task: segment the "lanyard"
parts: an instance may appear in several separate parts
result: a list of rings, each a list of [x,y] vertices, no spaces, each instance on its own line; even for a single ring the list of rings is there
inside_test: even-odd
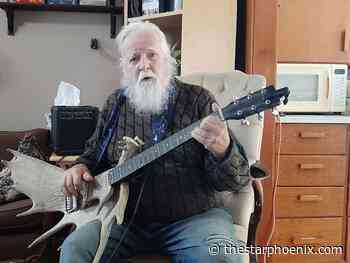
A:
[[[165,136],[170,123],[171,123],[173,115],[174,102],[175,94],[175,88],[172,87],[169,95],[168,100],[162,113],[158,115],[153,118],[152,123],[152,144],[155,144],[160,142]]]
[[[99,164],[103,157],[109,144],[113,134],[116,128],[119,117],[120,111],[119,107],[125,102],[125,96],[121,93],[119,93],[118,97],[115,102],[113,106],[112,110],[102,134],[101,142],[98,146],[97,159],[96,166]]]

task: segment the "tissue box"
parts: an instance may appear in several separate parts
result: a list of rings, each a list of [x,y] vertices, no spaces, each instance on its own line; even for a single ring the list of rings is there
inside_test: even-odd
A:
[[[92,135],[96,127],[99,111],[97,107],[89,106],[54,106],[51,108],[52,122],[52,126],[51,135],[54,153],[61,155],[78,155],[84,152],[85,143]]]

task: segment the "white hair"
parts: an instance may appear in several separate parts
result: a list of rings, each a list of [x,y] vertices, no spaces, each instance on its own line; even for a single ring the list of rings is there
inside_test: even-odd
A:
[[[146,112],[159,113],[162,109],[168,98],[170,85],[172,77],[176,74],[176,60],[171,55],[170,49],[164,33],[154,24],[147,22],[135,22],[127,25],[121,30],[116,39],[116,41],[121,57],[121,66],[123,70],[123,74],[121,82],[125,90],[125,94],[130,100],[135,107],[136,111],[141,112]],[[133,41],[137,35],[144,33],[150,33],[160,40],[160,47],[164,60],[164,64],[161,68],[158,76],[149,72],[147,73],[148,77],[152,77],[152,80],[144,81],[143,71],[137,77],[127,71],[127,65],[128,61],[126,57],[129,51],[130,41]]]
[[[148,22],[141,22],[143,21],[139,22],[130,23],[122,28],[122,29],[118,34],[116,41],[118,47],[118,51],[119,51],[121,56],[124,56],[127,48],[128,48],[128,42],[131,36],[135,35],[135,34],[148,32],[153,34],[159,38],[161,48],[164,53],[167,57],[172,55],[170,53],[170,48],[167,41],[165,34],[160,30],[158,26],[152,23]]]

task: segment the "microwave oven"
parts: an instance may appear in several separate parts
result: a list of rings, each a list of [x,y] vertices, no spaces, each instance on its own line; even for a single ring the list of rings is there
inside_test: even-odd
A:
[[[347,73],[348,69],[347,65],[337,64],[281,64],[277,64],[277,75],[276,84],[277,88],[289,87],[290,93],[287,104],[278,107],[278,110],[282,112],[304,112],[308,113],[313,112],[318,113],[327,112],[331,113],[342,112],[346,111],[347,83]]]

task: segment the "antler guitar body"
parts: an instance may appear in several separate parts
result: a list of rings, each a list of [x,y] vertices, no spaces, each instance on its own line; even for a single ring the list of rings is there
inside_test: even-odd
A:
[[[84,184],[80,191],[81,197],[66,197],[63,192],[64,176],[64,170],[35,158],[30,157],[13,150],[9,150],[14,156],[10,162],[3,163],[11,169],[11,175],[15,183],[15,188],[30,197],[33,203],[32,208],[16,216],[23,216],[41,212],[61,211],[65,215],[55,226],[32,242],[29,246],[30,247],[44,240],[69,224],[74,224],[77,229],[86,224],[96,220],[101,223],[100,240],[97,252],[93,262],[99,262],[108,239],[111,227],[115,217],[118,224],[123,223],[124,214],[129,194],[129,187],[126,182],[120,183],[119,188],[111,185],[109,178],[109,170],[96,176],[93,183]],[[137,139],[134,140],[128,137],[124,137],[125,147],[122,153],[118,165],[119,165],[136,153],[142,142]]]

